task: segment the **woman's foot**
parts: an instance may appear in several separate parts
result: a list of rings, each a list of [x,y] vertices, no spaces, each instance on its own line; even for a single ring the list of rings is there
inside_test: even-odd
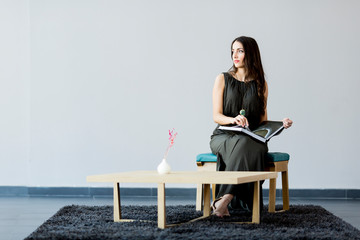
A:
[[[214,214],[219,217],[230,216],[228,209],[228,205],[231,201],[233,197],[233,195],[229,194],[227,194],[222,197],[215,200],[214,201],[211,206],[213,210],[213,214]]]

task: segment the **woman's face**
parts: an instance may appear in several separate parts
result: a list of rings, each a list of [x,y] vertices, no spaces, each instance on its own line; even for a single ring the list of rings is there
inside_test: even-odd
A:
[[[244,67],[244,60],[245,54],[243,46],[241,42],[236,41],[233,43],[232,50],[232,57],[234,65],[236,68],[240,68]]]

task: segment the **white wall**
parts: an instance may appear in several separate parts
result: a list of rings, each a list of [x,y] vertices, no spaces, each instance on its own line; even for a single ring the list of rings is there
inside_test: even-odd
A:
[[[28,11],[29,6],[26,1],[15,1],[8,0],[0,2],[0,105],[0,185],[26,185],[29,173],[28,169],[29,159],[29,127],[30,107],[29,108],[30,79],[29,16]]]
[[[295,121],[293,127],[272,140],[269,145],[270,151],[285,151],[291,153],[290,174],[290,188],[360,188],[360,178],[357,172],[360,166],[356,146],[356,137],[360,132],[355,127],[360,115],[358,111],[359,63],[357,58],[360,54],[360,33],[358,29],[360,1],[189,1],[142,0],[128,1],[90,1],[86,0],[66,1],[31,0],[31,1],[0,1],[1,23],[6,39],[0,39],[1,87],[1,162],[6,163],[1,167],[0,185],[53,186],[96,186],[85,181],[87,175],[120,171],[153,170],[161,160],[168,142],[167,130],[174,127],[179,133],[167,159],[174,170],[195,170],[195,154],[209,151],[209,140],[215,125],[212,121],[211,92],[215,76],[231,67],[230,42],[241,34],[254,37],[260,46],[270,91],[268,111],[271,119],[281,119],[287,115]]]

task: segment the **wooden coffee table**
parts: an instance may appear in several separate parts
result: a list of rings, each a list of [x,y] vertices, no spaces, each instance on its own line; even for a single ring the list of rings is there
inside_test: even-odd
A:
[[[254,192],[252,218],[252,223],[260,223],[260,181],[268,179],[273,179],[277,178],[277,172],[232,172],[228,171],[224,172],[208,172],[190,171],[172,172],[168,174],[161,175],[154,171],[136,171],[132,172],[128,172],[108,174],[88,176],[87,179],[88,182],[114,182],[114,189],[113,193],[114,197],[114,221],[118,222],[125,221],[134,221],[130,219],[122,219],[121,216],[120,191],[119,183],[157,183],[158,185],[157,195],[158,201],[158,227],[162,229],[179,224],[167,225],[166,222],[165,194],[165,183],[183,183],[202,184],[204,187],[204,201],[203,216],[190,221],[194,221],[205,218],[210,216],[210,184],[231,184],[254,183]]]

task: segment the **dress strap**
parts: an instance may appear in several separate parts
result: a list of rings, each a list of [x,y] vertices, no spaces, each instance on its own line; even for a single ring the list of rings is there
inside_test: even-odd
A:
[[[223,72],[225,83],[226,86],[228,82],[231,77],[229,73],[227,72]]]

